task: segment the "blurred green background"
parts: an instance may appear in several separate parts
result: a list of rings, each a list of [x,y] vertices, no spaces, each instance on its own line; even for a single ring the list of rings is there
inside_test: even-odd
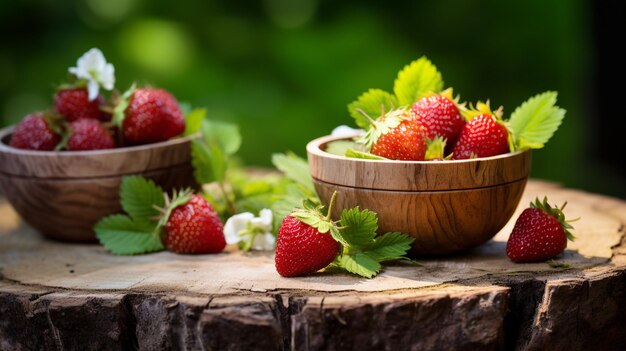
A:
[[[327,134],[338,124],[352,124],[345,106],[368,88],[391,90],[397,70],[422,55],[427,55],[442,71],[446,85],[454,87],[464,100],[490,99],[494,106],[503,105],[508,113],[530,96],[546,90],[559,90],[559,105],[568,110],[566,120],[547,147],[534,153],[532,176],[561,182],[565,185],[625,197],[623,156],[606,141],[616,131],[602,121],[617,120],[620,109],[606,110],[601,78],[614,73],[603,69],[603,31],[612,31],[602,16],[616,16],[608,5],[598,5],[590,1],[531,1],[509,2],[492,0],[470,1],[342,1],[312,0],[216,1],[80,0],[64,2],[43,0],[0,3],[0,27],[4,37],[0,51],[0,126],[14,123],[27,113],[50,107],[54,83],[64,81],[68,67],[91,46],[102,49],[108,61],[115,65],[118,89],[124,90],[134,81],[164,87],[194,106],[207,106],[211,118],[239,122],[245,140],[240,155],[247,164],[269,166],[271,153],[290,149],[304,156],[304,146],[310,139]]]

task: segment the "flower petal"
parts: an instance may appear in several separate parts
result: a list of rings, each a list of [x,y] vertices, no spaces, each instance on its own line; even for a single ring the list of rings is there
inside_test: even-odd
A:
[[[105,67],[100,76],[100,81],[102,84],[103,88],[110,91],[114,88],[115,80],[114,70],[114,66],[110,63],[107,63]]]
[[[364,130],[362,129],[356,129],[345,125],[341,125],[335,128],[334,128],[332,132],[331,133],[332,136],[344,137],[353,136],[356,134],[364,132]]]
[[[89,101],[93,101],[98,96],[99,92],[99,83],[94,80],[90,79],[87,86],[88,90],[88,99]]]
[[[238,234],[242,231],[246,229],[248,222],[254,218],[254,214],[247,212],[237,214],[229,218],[226,222],[224,226],[224,233],[227,244],[234,244],[240,241],[243,238]]]
[[[259,234],[255,236],[252,246],[252,249],[257,250],[272,250],[276,247],[275,246],[276,239],[273,234],[268,232],[269,233]]]

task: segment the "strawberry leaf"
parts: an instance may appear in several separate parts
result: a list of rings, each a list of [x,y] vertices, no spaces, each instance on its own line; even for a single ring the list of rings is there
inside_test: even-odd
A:
[[[379,160],[386,160],[386,158],[379,156],[366,152],[358,151],[354,149],[350,148],[345,151],[345,157],[352,158],[364,159]]]
[[[370,121],[358,110],[360,109],[373,119],[375,119],[380,116],[385,112],[389,111],[398,107],[398,102],[395,96],[389,93],[379,89],[371,89],[359,96],[357,100],[349,104],[348,108],[350,115],[354,118],[357,125],[362,128],[367,129],[370,125]]]
[[[134,220],[127,216],[123,215],[112,215],[102,219],[95,225],[94,230],[101,244],[109,251],[118,255],[132,255],[163,250],[164,248],[159,235],[155,232],[156,223],[145,220]]]
[[[209,120],[205,119],[202,125],[202,131],[206,144],[210,146],[213,145],[217,146],[222,149],[223,155],[230,156],[236,153],[241,145],[242,140],[239,128],[236,124],[226,122]]]
[[[512,114],[508,122],[508,127],[512,140],[513,147],[517,150],[539,149],[543,147],[547,141],[551,138],[562,122],[566,111],[556,106],[557,98],[557,93],[549,91],[532,97],[517,108]]]
[[[399,73],[394,83],[394,91],[400,106],[410,105],[424,96],[430,93],[436,93],[441,91],[444,86],[441,73],[437,69],[435,65],[424,56],[404,67]]]
[[[207,145],[197,140],[193,140],[191,146],[192,165],[194,169],[194,177],[199,184],[205,184],[217,181],[218,182],[223,182],[225,178],[226,168],[227,166],[225,156],[222,150],[218,145],[214,144]]]
[[[395,260],[404,258],[411,246],[410,246],[414,239],[403,233],[397,232],[388,232],[376,238],[374,243],[367,246],[363,249],[366,254],[379,262]]]
[[[272,154],[272,163],[277,169],[284,173],[287,178],[299,184],[312,193],[315,193],[315,190],[307,161],[304,159],[291,152],[284,154]]]
[[[339,140],[328,143],[324,151],[328,153],[340,156],[346,155],[347,150],[352,149],[356,149],[360,146],[353,141],[343,140]]]
[[[153,220],[159,215],[159,211],[154,207],[163,207],[165,202],[163,189],[158,186],[152,181],[139,176],[127,176],[122,179],[122,183],[120,187],[120,200],[123,210],[130,215],[133,220]]]
[[[194,134],[198,132],[202,126],[204,120],[207,112],[206,109],[194,109],[185,115],[185,128],[184,135],[186,136]]]
[[[380,270],[381,266],[376,260],[364,253],[357,253],[353,255],[347,255],[345,254],[337,258],[335,264],[351,273],[362,276],[366,278],[371,278],[376,275],[377,275]]]
[[[347,243],[352,246],[365,246],[373,243],[378,228],[377,221],[377,214],[368,210],[360,210],[358,206],[351,209],[343,210],[341,214],[341,234]]]

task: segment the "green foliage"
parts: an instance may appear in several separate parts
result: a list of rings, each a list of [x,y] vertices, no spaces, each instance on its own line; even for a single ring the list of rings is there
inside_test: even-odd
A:
[[[344,229],[342,229],[342,234],[349,245],[358,246],[364,246],[373,242],[378,227],[377,222],[377,216],[374,212],[367,210],[360,211],[358,206],[351,209],[343,210],[341,214],[341,224]]]
[[[335,263],[338,266],[342,268],[351,273],[367,278],[371,278],[378,274],[381,267],[380,263],[368,255],[363,253],[358,253],[354,255],[344,255],[339,257]]]
[[[155,231],[156,223],[151,221],[131,219],[130,217],[123,215],[112,215],[104,218],[95,225],[94,230],[101,244],[109,251],[118,255],[132,255],[164,250],[159,234]]]
[[[372,154],[368,152],[356,151],[358,150],[352,149],[347,149],[345,152],[345,156],[349,158],[367,159],[376,160],[385,160],[386,158]]]
[[[399,72],[394,84],[394,91],[400,106],[410,105],[424,96],[430,93],[437,93],[443,90],[444,85],[441,74],[437,69],[435,65],[424,56],[406,66]]]
[[[136,220],[152,220],[159,215],[159,211],[155,207],[163,207],[165,203],[163,190],[152,181],[139,176],[129,176],[123,178],[120,188],[120,200],[123,210]]]
[[[512,150],[522,150],[542,148],[552,136],[562,122],[566,111],[556,106],[557,98],[557,93],[549,91],[532,97],[515,109],[508,122],[508,126],[512,140]]]
[[[374,120],[383,114],[398,107],[398,100],[394,95],[379,89],[371,89],[359,96],[357,100],[348,105],[348,110],[350,114],[354,119],[357,125],[362,128],[367,130],[371,123],[359,110],[365,113]]]
[[[242,140],[239,128],[236,124],[220,121],[216,121],[205,119],[202,125],[202,134],[207,145],[214,145],[219,147],[225,155],[230,156],[235,154],[240,148]]]
[[[188,136],[197,133],[201,128],[204,120],[206,116],[207,110],[202,108],[191,110],[191,111],[185,115],[185,130],[183,135]]]
[[[328,143],[324,151],[328,152],[328,153],[340,156],[345,156],[349,149],[358,150],[360,145],[353,141],[343,140],[338,140]]]
[[[272,162],[277,169],[284,173],[287,178],[302,186],[314,194],[315,191],[309,169],[308,162],[304,159],[299,157],[291,152],[284,154],[274,154],[272,157]]]

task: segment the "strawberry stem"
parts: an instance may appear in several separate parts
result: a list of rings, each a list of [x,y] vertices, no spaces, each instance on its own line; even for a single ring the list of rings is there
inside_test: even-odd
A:
[[[334,191],[328,206],[328,210],[325,220],[330,221],[331,219],[331,215],[333,206],[336,199],[337,193],[337,191]]]
[[[362,115],[367,119],[370,124],[375,125],[375,120],[372,119],[366,112],[359,108],[357,108],[356,111]],[[384,110],[384,104],[383,106],[383,112]]]
[[[222,193],[227,206],[229,211],[232,213],[230,214],[235,214],[237,213],[236,208],[234,204],[230,199],[223,183],[224,182],[218,182],[218,185]]]

